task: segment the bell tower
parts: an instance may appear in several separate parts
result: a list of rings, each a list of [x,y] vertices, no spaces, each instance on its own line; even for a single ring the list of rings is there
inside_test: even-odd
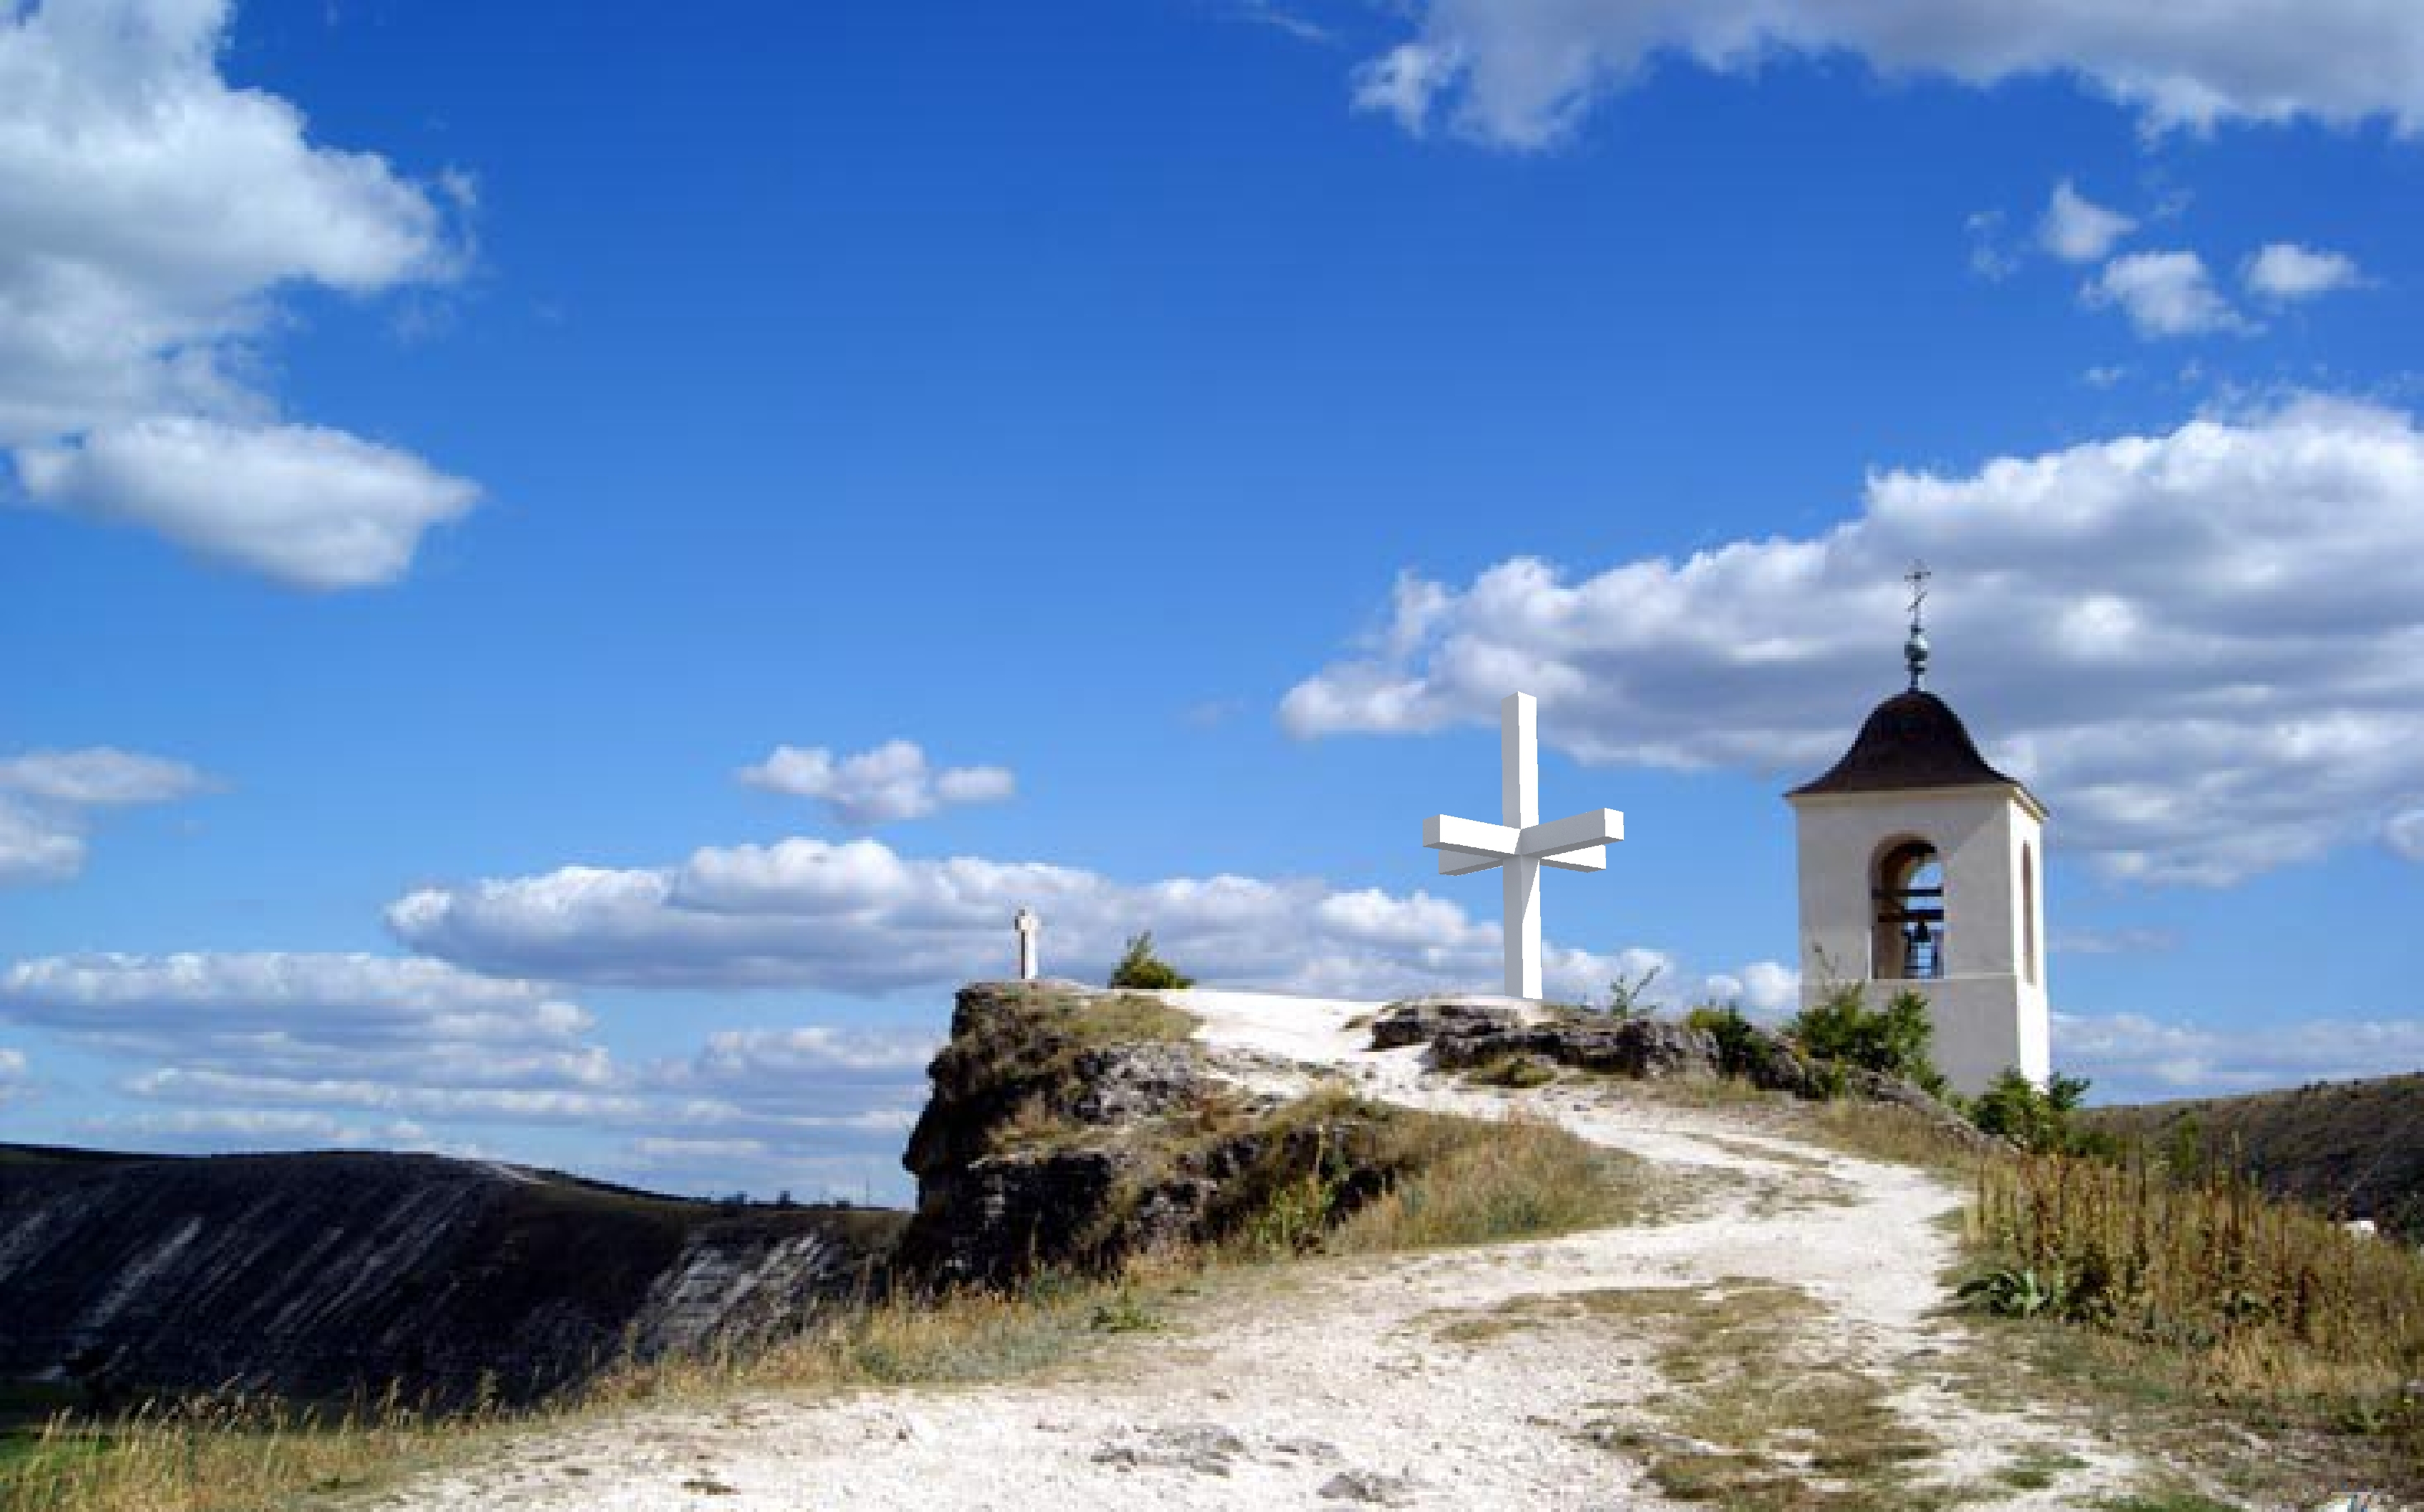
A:
[[[1916,565],[1906,654],[1909,687],[1875,706],[1844,756],[1823,775],[1785,795],[1796,812],[1802,1003],[1808,1008],[1845,982],[1858,983],[1874,1008],[1907,988],[1928,1001],[1936,1063],[1955,1090],[1973,1095],[2010,1067],[2042,1086],[2049,1074],[2049,1026],[2043,955],[2042,835],[2047,810],[2024,786],[1987,764],[1951,706],[1923,687],[1930,655],[1922,616],[1929,573]]]

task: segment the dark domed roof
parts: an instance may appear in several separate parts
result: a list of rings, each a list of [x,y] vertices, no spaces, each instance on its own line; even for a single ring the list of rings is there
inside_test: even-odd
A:
[[[1821,777],[1795,789],[1789,796],[1989,786],[2022,787],[1986,763],[1957,715],[1938,695],[1912,690],[1888,698],[1872,711],[1847,753]]]

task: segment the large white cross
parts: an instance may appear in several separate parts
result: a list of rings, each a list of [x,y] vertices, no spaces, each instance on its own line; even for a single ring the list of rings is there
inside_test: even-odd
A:
[[[1505,979],[1508,996],[1541,998],[1541,922],[1538,869],[1543,865],[1584,872],[1605,869],[1605,844],[1623,839],[1621,812],[1599,808],[1546,823],[1539,822],[1537,700],[1518,692],[1502,701],[1502,772],[1503,823],[1495,824],[1442,815],[1427,820],[1425,845],[1440,852],[1439,872],[1457,876],[1503,867]]]

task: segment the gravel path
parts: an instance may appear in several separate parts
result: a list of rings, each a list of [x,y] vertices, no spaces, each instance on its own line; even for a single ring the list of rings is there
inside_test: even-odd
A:
[[[1822,1311],[1806,1342],[1815,1357],[1889,1384],[1901,1413],[1938,1446],[1909,1475],[1980,1488],[2019,1460],[2063,1466],[2039,1488],[1975,1492],[1977,1506],[2075,1508],[2125,1488],[2138,1468],[2086,1429],[2039,1413],[2001,1414],[1966,1402],[1945,1379],[1957,1338],[1933,1318],[1952,1242],[1940,1222],[1959,1196],[1916,1170],[1844,1157],[1704,1112],[1624,1098],[1621,1089],[1552,1087],[1532,1094],[1478,1093],[1421,1074],[1417,1050],[1366,1053],[1345,1021],[1366,1005],[1202,992],[1171,995],[1205,1019],[1204,1039],[1279,1080],[1278,1061],[1310,1064],[1355,1078],[1369,1094],[1425,1107],[1490,1114],[1515,1104],[1545,1111],[1582,1135],[1693,1178],[1700,1198],[1683,1218],[1514,1245],[1307,1266],[1267,1287],[1219,1288],[1172,1333],[1122,1338],[1099,1359],[1047,1379],[959,1391],[891,1391],[819,1404],[761,1395],[705,1409],[653,1409],[520,1440],[477,1464],[407,1485],[377,1504],[439,1512],[502,1507],[614,1512],[709,1507],[764,1512],[1316,1507],[1619,1509],[1666,1507],[1641,1466],[1591,1437],[1613,1421],[1659,1433],[1645,1405],[1664,1388],[1651,1349],[1595,1327],[1443,1333],[1458,1318],[1577,1293],[1765,1279],[1801,1289]]]

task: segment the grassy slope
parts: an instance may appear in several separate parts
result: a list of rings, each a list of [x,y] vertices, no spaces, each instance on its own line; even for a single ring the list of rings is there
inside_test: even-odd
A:
[[[2409,1243],[2424,1242],[2424,1073],[2357,1081],[2316,1084],[2289,1090],[2095,1109],[2085,1115],[2087,1122],[2161,1155],[2184,1145],[2217,1166],[2237,1163],[2254,1172],[2265,1187],[2331,1214],[2372,1218]]]

